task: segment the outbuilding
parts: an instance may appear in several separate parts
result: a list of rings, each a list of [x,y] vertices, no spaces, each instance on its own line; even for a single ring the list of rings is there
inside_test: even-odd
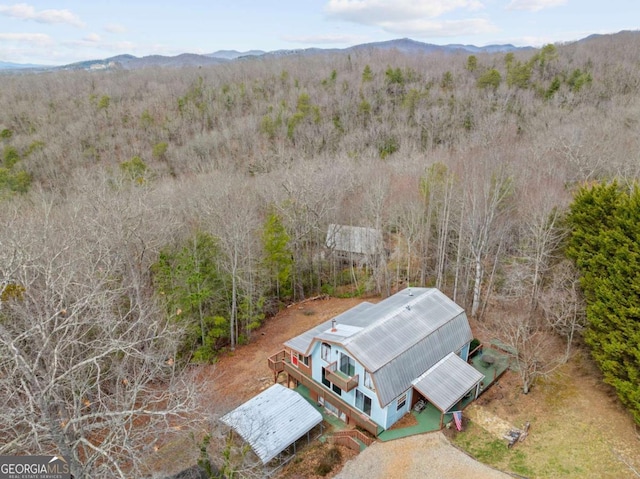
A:
[[[295,442],[306,435],[308,440],[311,430],[322,422],[322,415],[298,393],[279,384],[275,384],[264,391],[225,415],[220,419],[223,423],[229,426],[241,436],[251,447],[256,454],[265,465],[292,445],[295,453]]]

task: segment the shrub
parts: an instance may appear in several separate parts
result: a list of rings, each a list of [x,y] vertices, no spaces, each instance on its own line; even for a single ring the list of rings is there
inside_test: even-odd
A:
[[[338,448],[334,446],[327,450],[325,456],[321,459],[319,463],[315,469],[316,474],[321,476],[325,476],[331,472],[335,466],[341,462],[342,458],[341,452]]]

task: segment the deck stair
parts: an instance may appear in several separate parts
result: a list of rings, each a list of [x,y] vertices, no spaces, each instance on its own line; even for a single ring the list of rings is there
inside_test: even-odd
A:
[[[347,430],[337,431],[330,435],[327,442],[344,446],[349,448],[359,453],[376,440],[358,430],[354,429],[349,429]]]

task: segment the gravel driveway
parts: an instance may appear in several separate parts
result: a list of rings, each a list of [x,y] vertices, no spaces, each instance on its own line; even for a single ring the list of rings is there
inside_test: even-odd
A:
[[[422,478],[457,479],[468,477],[476,479],[503,479],[512,477],[474,460],[451,445],[441,432],[413,436],[384,443],[378,441],[366,449],[353,459],[347,462],[339,474],[334,477],[338,479],[378,479],[418,477]]]

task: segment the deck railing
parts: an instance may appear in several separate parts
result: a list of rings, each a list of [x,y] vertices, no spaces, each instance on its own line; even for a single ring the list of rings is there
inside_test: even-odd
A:
[[[349,418],[350,422],[365,430],[377,438],[379,431],[379,426],[363,413],[347,403],[342,399],[323,386],[304,374],[297,368],[293,367],[289,362],[284,362],[285,371],[299,383],[313,391],[318,395],[323,397],[341,410],[346,413]]]
[[[340,437],[345,436],[358,439],[362,442],[367,446],[369,446],[375,442],[375,439],[368,436],[362,432],[358,430],[354,429],[346,430],[338,431],[334,432],[331,437]]]
[[[333,362],[328,365],[324,367],[325,373],[325,378],[337,386],[341,389],[348,392],[358,386],[359,380],[359,375],[352,376],[348,376],[338,370],[337,366],[337,362]]]
[[[285,350],[282,350],[268,358],[268,365],[269,369],[273,371],[275,375],[285,370],[284,369],[284,365],[285,359],[287,355]]]

